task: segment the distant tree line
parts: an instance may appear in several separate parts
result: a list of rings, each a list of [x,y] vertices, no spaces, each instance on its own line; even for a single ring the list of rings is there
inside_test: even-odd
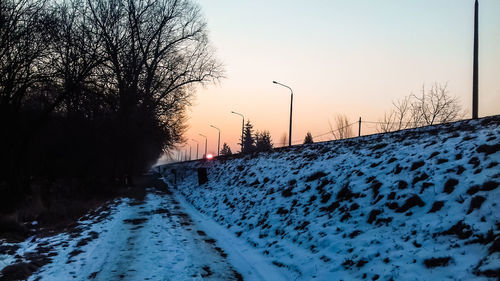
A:
[[[161,152],[182,141],[182,134],[185,130],[185,112],[196,84],[212,82],[223,76],[223,70],[208,42],[206,24],[197,5],[189,0],[0,0],[0,197],[11,202],[10,198],[18,198],[28,191],[31,182],[41,178],[51,180],[63,177],[96,180],[113,179],[142,172],[157,159]]]
[[[244,127],[243,137],[242,144],[242,154],[248,154],[256,152],[262,152],[271,151],[274,147],[271,136],[269,131],[265,130],[261,132],[258,131],[254,134],[253,125],[248,120]]]

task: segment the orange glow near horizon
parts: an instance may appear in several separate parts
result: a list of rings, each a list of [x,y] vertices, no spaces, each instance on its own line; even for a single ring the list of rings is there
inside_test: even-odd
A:
[[[216,156],[218,131],[209,125],[217,126],[221,131],[220,148],[226,142],[234,153],[240,151],[241,117],[230,113],[235,111],[243,114],[254,126],[254,130],[269,130],[275,147],[283,145],[283,135],[288,136],[290,101],[290,90],[272,83],[274,79],[291,87],[294,92],[292,142],[301,143],[309,130],[315,136],[329,132],[329,121],[333,121],[336,115],[345,114],[351,123],[361,118],[368,121],[380,121],[396,100],[413,93],[418,94],[424,84],[428,87],[435,82],[447,83],[450,94],[458,97],[469,116],[471,111],[472,75],[472,35],[473,1],[408,1],[390,0],[384,2],[368,0],[338,1],[322,1],[317,5],[302,1],[264,1],[198,0],[208,22],[209,34],[217,55],[226,67],[226,77],[217,84],[199,88],[188,112],[189,120],[185,138],[189,140],[181,150],[187,151],[191,145],[194,157],[197,144],[190,139],[198,139],[201,145],[200,132],[208,137],[208,152]],[[500,94],[500,21],[500,1],[481,0],[480,9],[479,116],[499,114]],[[362,134],[377,132],[375,124],[362,124]],[[327,135],[314,141],[332,139]],[[357,124],[352,130],[357,134]]]

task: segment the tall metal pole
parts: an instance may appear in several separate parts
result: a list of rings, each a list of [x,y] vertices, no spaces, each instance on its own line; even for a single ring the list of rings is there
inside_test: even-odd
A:
[[[189,160],[192,160],[192,149],[190,145],[189,148]]]
[[[473,99],[472,104],[473,102],[472,116],[473,120],[478,118],[478,9],[479,3],[478,5],[478,0],[475,0],[474,21],[474,52],[473,57],[474,55],[473,62]]]
[[[359,138],[361,131],[361,121],[362,123],[361,118],[360,116],[359,120],[358,135]]]
[[[194,159],[199,159],[199,152],[198,154],[199,142],[197,140],[193,139],[191,140],[195,142],[196,142],[197,146],[196,151],[196,158]]]
[[[200,133],[199,135],[204,137],[205,139],[205,150],[204,157],[202,158],[206,158],[207,152],[207,137],[204,135]]]
[[[244,128],[244,115],[241,115],[243,114],[237,112],[231,111],[231,113],[238,115],[242,117],[242,127],[241,142],[241,152],[243,152],[243,144]]]
[[[293,90],[288,86],[280,83],[276,81],[273,81],[274,84],[277,84],[287,88],[291,91],[291,97],[290,110],[290,114],[289,131],[289,146],[291,146],[292,134],[292,120],[293,102]]]
[[[290,110],[290,114],[289,131],[289,146],[291,146],[292,134],[292,120],[293,104],[293,93],[292,91],[291,96]]]
[[[220,153],[220,129],[218,127],[211,125],[210,125],[211,127],[217,129],[218,131],[218,152],[217,154],[219,157]]]

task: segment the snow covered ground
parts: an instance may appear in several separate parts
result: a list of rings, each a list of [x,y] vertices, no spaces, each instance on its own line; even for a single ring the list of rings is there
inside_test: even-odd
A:
[[[16,254],[2,256],[0,270],[7,265],[20,261],[30,262],[33,256],[50,258],[50,261],[31,276],[29,280],[191,280],[241,280],[241,276],[227,260],[227,254],[218,246],[217,241],[199,228],[183,210],[180,204],[171,194],[159,193],[150,190],[144,201],[138,201],[127,199],[116,201],[109,210],[105,210],[85,220],[81,220],[74,231],[48,237],[33,237],[20,244]]]
[[[188,203],[250,246],[263,257],[258,259],[260,264],[272,264],[289,280],[496,280],[500,274],[500,151],[500,117],[472,120],[392,133],[314,144],[227,160],[216,160],[209,162],[193,162],[161,167],[165,180],[182,194]],[[199,186],[197,168],[208,168],[208,182]]]
[[[301,146],[233,159],[186,163],[161,167],[165,182],[176,189],[173,193],[149,188],[144,200],[123,198],[81,219],[72,231],[51,236],[35,236],[16,244],[0,240],[0,272],[24,262],[28,270],[36,270],[29,280],[262,280],[266,281],[295,280],[496,280],[500,274],[500,163],[500,120],[499,116],[488,118],[373,136]],[[207,168],[208,183],[198,184],[198,168]],[[0,280],[9,279],[0,273]]]

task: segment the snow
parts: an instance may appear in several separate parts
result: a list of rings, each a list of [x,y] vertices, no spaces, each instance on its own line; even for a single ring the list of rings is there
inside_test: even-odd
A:
[[[499,117],[475,121],[467,121],[393,133],[294,147],[271,153],[264,153],[232,159],[161,166],[167,182],[178,190],[193,207],[231,232],[234,237],[244,241],[291,280],[361,280],[365,279],[394,280],[487,280],[486,270],[499,270],[498,253],[489,254],[492,242],[500,237],[500,209],[498,205],[500,174],[498,145],[500,140]],[[196,168],[208,168],[208,183],[199,186]],[[433,266],[433,259],[448,258],[448,264]],[[440,201],[444,204],[441,209],[430,212],[435,203]],[[343,187],[349,188],[348,196],[340,196]],[[480,201],[484,199],[479,208],[474,208],[473,200]],[[173,180],[171,168],[177,171],[177,183]],[[495,187],[486,187],[490,181]]]
[[[204,215],[200,213],[185,201],[183,197],[176,193],[176,197],[181,204],[181,205],[195,222],[202,229],[211,237],[217,237],[219,245],[227,252],[230,263],[241,273],[245,280],[250,281],[281,281],[290,280],[289,276],[286,276],[284,272],[281,272],[276,268],[272,266],[270,261],[268,261],[255,249],[251,247],[243,241],[239,240],[226,229]]]
[[[74,232],[41,238],[32,238],[22,243],[16,254],[23,256],[41,246],[49,248],[53,254],[51,262],[32,275],[28,280],[191,280],[237,280],[236,271],[216,249],[209,237],[198,230],[176,201],[167,194],[160,194],[150,190],[143,203],[126,198],[115,202],[109,211],[87,220],[80,221]],[[6,264],[10,264],[13,260],[7,260]]]
[[[17,251],[0,254],[0,270],[15,263],[32,261],[40,255],[49,262],[31,276],[31,280],[265,280],[494,280],[500,269],[498,246],[500,239],[500,187],[499,116],[475,121],[467,121],[393,133],[281,149],[274,152],[208,161],[196,161],[159,167],[168,186],[176,189],[171,193],[149,188],[143,201],[126,198],[116,200],[108,206],[81,219],[73,230],[47,237],[34,236],[21,243],[8,243],[0,240],[0,246],[18,246]],[[207,168],[208,183],[198,185],[197,168]]]

